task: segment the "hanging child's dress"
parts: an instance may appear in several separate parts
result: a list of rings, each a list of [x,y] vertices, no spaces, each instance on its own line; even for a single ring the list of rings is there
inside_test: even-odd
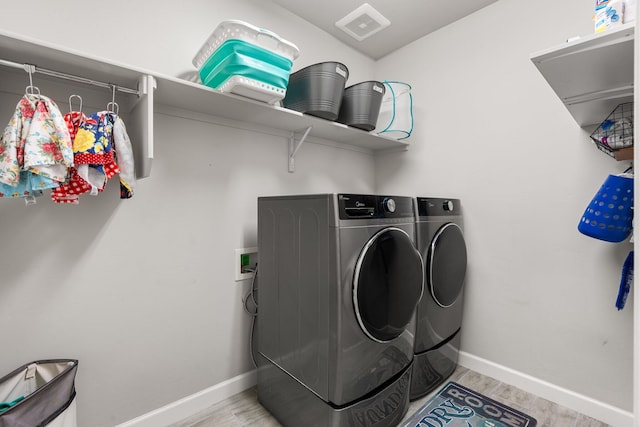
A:
[[[73,164],[73,155],[71,139],[62,115],[54,101],[44,95],[26,94],[19,102],[11,119],[0,138],[0,197],[18,197],[41,196],[42,190],[57,187],[67,179],[69,167]]]
[[[69,114],[65,117],[73,138],[74,167],[70,168],[70,176],[68,182],[53,190],[51,196],[53,201],[57,203],[78,203],[78,196],[87,193],[94,195],[104,191],[107,181],[116,174],[120,174],[120,188],[121,198],[132,198],[135,184],[135,176],[132,147],[123,122],[116,114],[108,111],[101,111],[86,117],[80,113],[75,112]]]
[[[52,200],[57,203],[61,203],[78,204],[78,194],[85,191],[70,191],[82,185],[84,189],[84,183],[78,179],[77,170],[74,164],[69,169],[69,173],[67,181],[58,187],[53,189],[51,195]],[[81,111],[71,111],[63,116],[66,124],[73,144],[80,124],[87,120],[86,116]],[[76,184],[71,185],[72,181]]]
[[[136,184],[134,156],[131,142],[127,133],[124,121],[116,114],[110,113],[111,120],[113,120],[114,130],[114,142],[116,154],[116,161],[120,170],[119,178],[120,184],[120,199],[127,199],[133,197]]]

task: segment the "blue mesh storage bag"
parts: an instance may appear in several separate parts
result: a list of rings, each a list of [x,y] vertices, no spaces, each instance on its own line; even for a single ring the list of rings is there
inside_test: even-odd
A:
[[[582,234],[601,240],[611,242],[620,242],[626,239],[632,231],[633,209],[633,176],[627,173],[619,175],[609,175],[585,211],[579,222],[578,229]]]

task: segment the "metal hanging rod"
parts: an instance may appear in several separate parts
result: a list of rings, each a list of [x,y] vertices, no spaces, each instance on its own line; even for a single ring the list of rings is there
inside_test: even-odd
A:
[[[13,68],[22,69],[29,73],[39,73],[58,78],[69,80],[80,83],[111,89],[115,88],[116,90],[124,93],[133,94],[140,96],[140,91],[136,89],[133,89],[109,83],[102,82],[74,75],[46,69],[30,64],[22,64],[6,60],[0,59],[0,65]]]

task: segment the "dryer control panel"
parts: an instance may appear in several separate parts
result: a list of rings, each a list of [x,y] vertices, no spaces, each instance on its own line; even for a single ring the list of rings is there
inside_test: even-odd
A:
[[[338,199],[339,215],[340,219],[356,219],[379,218],[403,218],[413,216],[412,199],[408,197],[398,196],[363,195],[359,194],[338,194]]]
[[[425,216],[457,216],[461,215],[460,199],[435,198],[419,197],[416,199],[418,210],[418,216],[422,217]]]

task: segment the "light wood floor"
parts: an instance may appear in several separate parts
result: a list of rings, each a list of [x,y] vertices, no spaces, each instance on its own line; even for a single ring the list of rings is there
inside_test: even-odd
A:
[[[454,381],[495,400],[506,404],[537,419],[537,427],[612,427],[607,424],[601,422],[507,384],[459,366],[448,381]],[[265,408],[258,403],[256,388],[251,388],[186,419],[167,427],[280,427],[281,425]],[[437,390],[423,398],[412,402],[401,425],[438,391]]]

